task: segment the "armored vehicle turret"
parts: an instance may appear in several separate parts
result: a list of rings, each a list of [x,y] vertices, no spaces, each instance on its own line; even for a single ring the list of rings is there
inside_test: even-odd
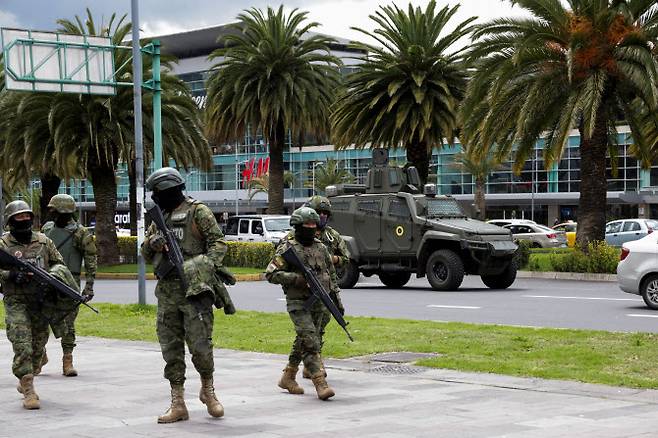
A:
[[[418,278],[426,276],[433,290],[457,290],[466,274],[478,275],[489,288],[502,289],[509,287],[517,277],[514,257],[517,247],[508,230],[467,217],[456,200],[449,196],[436,195],[436,185],[427,184],[421,189],[417,168],[389,165],[387,149],[373,149],[373,164],[368,172],[366,184],[346,184],[326,187],[326,193],[332,204],[330,223],[344,238],[350,251],[351,261],[338,272],[340,288],[353,288],[361,272],[366,276],[377,275],[386,286],[396,288],[403,287],[414,273]]]

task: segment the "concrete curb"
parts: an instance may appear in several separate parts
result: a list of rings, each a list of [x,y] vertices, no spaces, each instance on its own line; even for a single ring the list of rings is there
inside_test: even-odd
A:
[[[587,281],[617,282],[617,275],[613,274],[582,273],[562,272],[549,272],[527,271],[517,271],[517,278],[546,279],[564,280]]]
[[[97,273],[96,279],[105,280],[137,280],[138,277],[137,274],[127,273]],[[265,273],[260,273],[258,274],[236,274],[235,277],[237,281],[261,281],[265,280]],[[146,273],[146,280],[156,280],[155,276],[151,273]]]

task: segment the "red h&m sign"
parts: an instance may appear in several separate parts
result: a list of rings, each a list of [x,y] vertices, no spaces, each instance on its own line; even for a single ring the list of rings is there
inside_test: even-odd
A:
[[[260,157],[256,163],[255,157],[245,163],[245,167],[242,173],[242,181],[243,187],[246,187],[251,180],[255,177],[261,177],[269,172],[269,165],[270,159],[268,157],[264,159]]]

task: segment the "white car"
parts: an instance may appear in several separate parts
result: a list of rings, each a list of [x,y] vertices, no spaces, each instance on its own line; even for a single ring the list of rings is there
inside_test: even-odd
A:
[[[658,233],[652,233],[641,239],[628,242],[623,244],[619,263],[617,267],[617,277],[619,286],[624,292],[641,295],[648,307],[654,310],[658,310]]]
[[[282,238],[286,236],[292,227],[290,224],[290,216],[284,215],[237,215],[229,218],[226,225],[225,232],[225,239],[231,241],[271,242],[276,245]]]
[[[494,219],[486,221],[487,223],[503,227],[507,225],[535,225],[537,224],[534,220],[520,219]]]

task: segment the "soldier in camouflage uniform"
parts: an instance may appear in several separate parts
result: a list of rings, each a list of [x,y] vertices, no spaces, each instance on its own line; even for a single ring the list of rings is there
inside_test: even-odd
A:
[[[23,405],[24,409],[40,409],[40,403],[33,384],[34,370],[40,367],[49,332],[49,321],[42,313],[40,303],[44,292],[39,285],[32,282],[31,275],[17,270],[0,270],[0,279],[4,296],[6,334],[12,345],[14,353],[12,371],[19,380],[18,390],[24,395]],[[34,215],[28,204],[23,201],[13,201],[5,207],[5,220],[10,230],[0,238],[0,248],[16,257],[39,265],[45,269],[53,270],[59,268],[68,271],[64,265],[64,261],[51,240],[43,234],[32,231]]]
[[[165,363],[164,377],[170,381],[171,391],[171,405],[167,412],[158,418],[158,423],[169,423],[190,418],[184,401],[185,363],[185,342],[192,355],[192,361],[201,378],[200,401],[206,405],[208,413],[214,417],[222,417],[225,411],[216,396],[213,383],[214,368],[212,335],[213,321],[213,286],[206,281],[186,275],[190,288],[184,290],[174,268],[165,278],[159,278],[155,293],[158,300],[157,333]],[[220,270],[227,247],[213,213],[207,206],[184,195],[185,182],[178,171],[172,168],[162,168],[150,175],[146,182],[147,189],[153,192],[152,199],[163,211],[166,224],[176,235],[185,260],[185,273],[206,272],[208,265],[211,269]],[[145,259],[154,264],[156,272],[161,263],[166,263],[166,253],[165,239],[153,223],[149,228],[142,249]]]
[[[289,356],[289,361],[277,386],[293,394],[303,394],[304,392],[295,379],[299,364],[303,361],[305,369],[309,371],[318,396],[321,400],[326,400],[335,395],[334,390],[327,385],[320,358],[320,349],[322,343],[320,325],[331,314],[318,299],[309,310],[304,307],[304,302],[312,296],[303,273],[291,266],[281,256],[289,247],[293,247],[307,266],[316,272],[323,285],[332,293],[338,293],[338,288],[335,273],[330,255],[326,248],[316,237],[317,227],[320,222],[318,214],[310,207],[301,207],[293,212],[290,223],[295,229],[294,236],[281,242],[276,250],[275,256],[266,269],[266,277],[269,282],[282,285],[286,298],[288,313],[295,327],[296,337]]]
[[[54,221],[47,222],[42,228],[42,232],[53,241],[79,286],[83,259],[85,268],[85,286],[81,294],[89,301],[94,297],[93,288],[97,266],[97,250],[92,233],[73,218],[73,214],[76,209],[75,201],[71,196],[64,194],[59,194],[52,197],[48,205],[50,215]],[[74,311],[68,314],[64,320],[67,328],[66,334],[62,336],[61,343],[63,354],[63,375],[68,377],[77,376],[77,372],[73,366],[73,350],[75,346],[75,320],[79,310],[77,306]],[[48,360],[45,353],[41,364],[44,365]],[[37,369],[34,374],[39,374],[41,370]]]

